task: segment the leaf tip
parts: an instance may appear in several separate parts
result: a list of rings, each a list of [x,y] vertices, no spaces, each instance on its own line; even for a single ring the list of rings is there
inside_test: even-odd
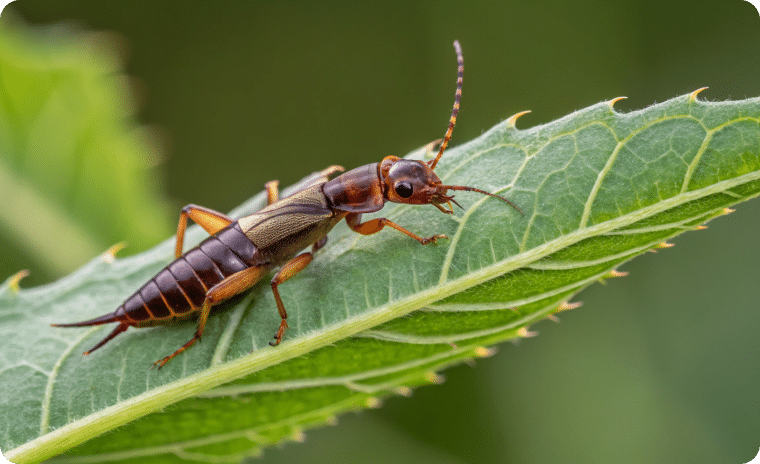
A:
[[[706,225],[699,225],[694,229],[697,230],[704,230],[708,228]]]
[[[614,104],[622,100],[627,99],[627,97],[625,96],[622,96],[611,99],[607,103],[611,109],[614,109]]]
[[[6,280],[4,286],[15,294],[19,292],[20,288],[20,281],[24,278],[30,275],[30,270],[21,270]]]
[[[530,113],[532,111],[528,110],[527,111],[523,111],[513,115],[509,117],[506,121],[506,125],[508,129],[516,129],[516,123],[517,119],[526,114]]]
[[[127,246],[127,242],[120,242],[112,246],[101,255],[104,262],[109,263],[113,263],[116,258],[116,254]]]
[[[730,208],[726,207],[728,208],[724,208],[721,213],[722,215],[726,215],[732,213],[736,211],[735,209]]]
[[[696,101],[697,99],[698,94],[705,90],[709,88],[710,87],[703,87],[696,90],[689,94],[688,99],[689,103]]]

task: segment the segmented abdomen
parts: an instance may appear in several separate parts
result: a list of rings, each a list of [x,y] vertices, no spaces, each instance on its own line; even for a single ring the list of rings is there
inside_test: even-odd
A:
[[[191,311],[199,310],[203,303],[208,290],[228,276],[255,265],[257,248],[245,235],[236,221],[213,236],[208,238],[163,269],[117,309],[115,314],[119,320],[124,320],[135,325],[147,325],[176,317],[188,316]]]

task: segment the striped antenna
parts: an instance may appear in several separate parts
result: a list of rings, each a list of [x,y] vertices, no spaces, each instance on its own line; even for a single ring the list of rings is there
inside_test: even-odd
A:
[[[453,44],[457,55],[458,67],[457,89],[455,95],[455,100],[448,128],[436,158],[428,163],[431,169],[434,169],[445,150],[452,135],[460,105],[460,101],[462,92],[463,74],[464,70],[462,50],[459,42],[455,40]]]

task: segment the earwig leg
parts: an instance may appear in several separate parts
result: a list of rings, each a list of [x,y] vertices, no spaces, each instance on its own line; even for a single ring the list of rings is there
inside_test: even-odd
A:
[[[233,219],[219,212],[192,204],[184,207],[181,212],[176,236],[175,257],[178,258],[182,255],[184,237],[187,224],[187,219],[189,218],[199,225],[211,235],[216,233],[233,222]]]
[[[83,355],[88,355],[99,348],[119,334],[125,331],[129,326],[129,324],[122,322],[107,336],[92,348],[89,350],[84,352]]]
[[[420,237],[395,223],[385,218],[378,218],[361,223],[361,213],[350,213],[346,216],[346,220],[350,228],[356,232],[365,235],[370,235],[380,231],[386,226],[393,228],[409,236],[424,245],[432,242],[435,243],[437,239],[442,238],[448,239],[448,237],[444,235],[437,235],[425,238]]]
[[[312,249],[312,253],[314,253],[326,245],[328,238],[329,237],[325,236],[320,239],[320,240],[313,244]]]
[[[268,268],[260,266],[255,266],[243,270],[229,276],[211,288],[207,293],[200,312],[199,322],[194,337],[171,355],[155,362],[153,366],[158,365],[159,369],[165,365],[171,359],[187,349],[197,341],[201,339],[212,306],[222,301],[246,290],[259,281],[264,274],[268,272]]]
[[[319,173],[319,177],[327,179],[331,176],[335,174],[344,172],[345,168],[339,165],[332,165],[325,169]]]
[[[327,182],[331,175],[345,171],[344,167],[337,165],[333,165],[317,173],[314,173],[310,181],[305,183],[299,187],[299,189],[291,193],[292,195],[321,182],[322,183]],[[278,181],[271,181],[264,185],[267,192],[268,206],[281,199],[279,196],[278,185]]]
[[[278,290],[278,285],[288,280],[304,269],[313,259],[312,253],[307,252],[299,255],[287,262],[273,278],[271,282],[272,289],[277,305],[279,313],[282,319],[279,328],[275,337],[275,342],[270,342],[271,347],[278,345],[281,341],[285,331],[288,327],[287,320],[287,314]]]
[[[271,205],[279,200],[279,192],[278,187],[280,181],[275,180],[268,182],[265,185],[267,193],[267,197],[268,205]]]

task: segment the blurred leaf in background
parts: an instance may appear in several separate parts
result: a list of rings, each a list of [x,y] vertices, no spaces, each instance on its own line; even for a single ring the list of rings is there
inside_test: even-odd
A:
[[[0,231],[4,258],[0,264],[0,273],[7,275],[20,269],[11,256],[23,256],[33,276],[26,284],[39,282],[68,273],[117,242],[125,241],[137,251],[153,245],[171,233],[170,213],[167,202],[159,194],[155,166],[161,157],[157,132],[138,124],[134,117],[136,109],[130,81],[121,71],[121,58],[115,48],[119,43],[114,34],[83,32],[69,24],[31,29],[11,13],[4,12],[0,21],[0,174]]]
[[[389,2],[378,4],[337,1],[321,2],[178,1],[18,0],[8,8],[34,24],[56,25],[61,21],[77,20],[89,31],[118,31],[131,51],[125,70],[143,81],[146,95],[142,121],[162,127],[171,139],[166,191],[173,197],[226,212],[274,178],[287,185],[332,163],[351,167],[402,154],[443,135],[455,77],[450,48],[453,38],[463,43],[466,69],[462,108],[452,144],[458,145],[519,110],[534,110],[519,121],[520,128],[547,122],[598,102],[627,94],[615,107],[621,110],[640,108],[710,85],[699,97],[710,101],[760,96],[760,16],[747,1],[599,1]],[[541,323],[535,328],[541,335],[515,347],[504,345],[497,356],[447,371],[444,385],[416,390],[412,399],[392,398],[379,410],[341,417],[338,427],[308,432],[305,443],[266,451],[265,462],[417,462],[426,458],[440,462],[696,462],[745,463],[754,457],[760,444],[760,410],[756,387],[760,381],[760,352],[757,348],[760,292],[757,275],[760,204],[756,200],[711,223],[708,230],[678,237],[675,247],[624,265],[630,276],[583,292],[581,309],[562,314],[562,324]],[[3,238],[3,255],[14,261],[4,276],[23,268],[38,268],[25,252],[8,252]],[[130,239],[124,234],[105,244]]]

